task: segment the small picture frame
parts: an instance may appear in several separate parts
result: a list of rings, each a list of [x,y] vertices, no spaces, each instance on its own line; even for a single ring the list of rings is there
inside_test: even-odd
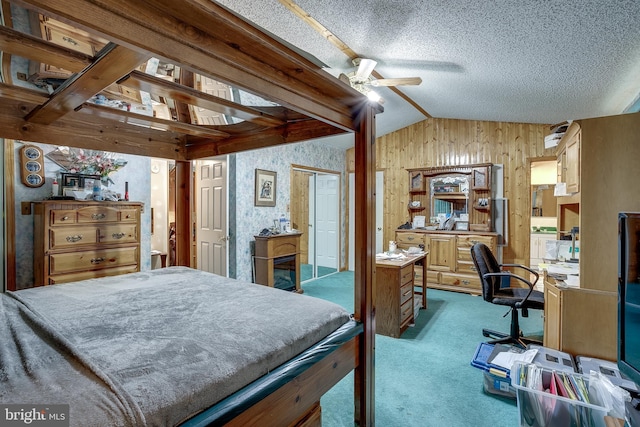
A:
[[[469,229],[469,222],[467,221],[456,221],[455,224],[454,229],[458,231],[468,231]]]
[[[255,172],[255,199],[254,206],[275,207],[276,203],[277,178],[277,174],[275,171],[271,171],[256,169]]]

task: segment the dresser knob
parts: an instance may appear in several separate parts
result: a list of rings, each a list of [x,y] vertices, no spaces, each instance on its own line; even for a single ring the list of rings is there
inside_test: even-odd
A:
[[[72,243],[80,241],[83,237],[82,235],[77,235],[73,236],[67,236],[66,239],[68,242]]]
[[[107,214],[101,213],[97,214],[92,214],[92,219],[97,220],[103,219],[107,216],[105,215]]]
[[[114,233],[112,234],[112,238],[116,239],[120,239],[124,237],[126,233],[120,232],[122,233]]]
[[[99,264],[105,261],[105,258],[103,257],[99,257],[101,258],[92,258],[91,261],[92,264]]]

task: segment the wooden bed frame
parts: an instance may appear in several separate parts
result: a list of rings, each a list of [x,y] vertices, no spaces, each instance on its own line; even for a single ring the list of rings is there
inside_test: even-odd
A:
[[[166,158],[176,161],[178,200],[188,201],[176,207],[176,260],[178,265],[190,265],[190,224],[191,160],[301,141],[348,132],[355,133],[355,216],[361,219],[355,226],[355,318],[365,326],[363,333],[238,417],[233,425],[317,425],[320,421],[319,397],[355,368],[354,414],[356,425],[374,426],[374,323],[372,293],[374,277],[375,235],[375,114],[381,111],[380,105],[369,103],[365,96],[331,76],[297,51],[268,35],[220,5],[208,0],[15,0],[15,5],[51,17],[109,41],[108,45],[93,58],[12,29],[10,4],[3,2],[4,25],[0,39],[5,83],[0,83],[0,137],[5,138],[5,171],[13,171],[14,151],[11,139]],[[175,99],[179,121],[164,120],[87,103],[90,98],[114,83]],[[10,54],[69,70],[75,73],[52,94],[11,84]],[[193,88],[195,74],[204,75],[277,103],[281,107],[247,107],[197,92]],[[188,103],[245,119],[239,124],[220,126],[199,126],[189,122]],[[153,78],[135,70],[152,56],[180,66],[180,84]],[[6,261],[8,278],[15,274],[15,242],[9,237]],[[6,204],[13,205],[13,181],[5,184]],[[126,123],[133,120],[155,126],[151,129]]]

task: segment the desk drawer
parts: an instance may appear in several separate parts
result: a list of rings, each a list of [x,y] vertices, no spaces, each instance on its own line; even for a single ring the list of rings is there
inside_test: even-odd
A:
[[[400,320],[403,327],[405,323],[409,322],[413,319],[414,311],[413,300],[411,299],[401,305]]]
[[[411,299],[414,291],[413,286],[413,281],[412,281],[400,287],[400,301],[401,305],[405,303],[407,300]]]
[[[118,248],[99,250],[91,250],[68,253],[52,254],[49,258],[49,275],[69,273],[88,270],[97,270],[114,267],[129,265],[137,265],[139,257],[137,245],[136,247]]]
[[[414,277],[413,264],[410,264],[410,265],[403,267],[400,272],[400,284],[404,286],[407,282],[412,281]]]
[[[496,238],[492,236],[472,235],[459,235],[457,242],[459,248],[470,248],[476,243],[483,243],[493,250],[495,243]]]

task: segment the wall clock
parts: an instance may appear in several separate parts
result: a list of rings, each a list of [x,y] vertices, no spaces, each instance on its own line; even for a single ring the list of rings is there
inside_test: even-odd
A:
[[[45,182],[44,173],[43,153],[41,149],[32,145],[25,145],[20,150],[21,178],[22,182],[25,186],[34,188],[42,186]]]

